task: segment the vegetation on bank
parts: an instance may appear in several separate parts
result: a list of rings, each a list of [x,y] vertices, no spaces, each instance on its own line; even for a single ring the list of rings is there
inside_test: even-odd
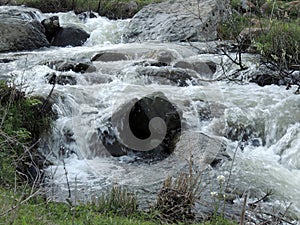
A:
[[[300,78],[294,75],[294,72],[300,70],[300,1],[279,1],[275,0],[261,1],[249,1],[231,0],[231,4],[232,12],[228,19],[219,25],[219,38],[226,40],[234,40],[237,44],[237,50],[238,54],[235,63],[241,66],[241,70],[246,68],[242,66],[240,59],[240,52],[248,52],[261,54],[261,64],[277,72],[275,79],[282,80],[284,84],[288,86],[293,85],[298,85],[298,89],[295,93],[300,94]],[[246,2],[246,5],[241,2]]]
[[[99,15],[107,17],[113,19],[126,18],[133,17],[135,13],[136,13],[142,8],[146,5],[153,3],[161,2],[163,0],[48,0],[44,1],[38,0],[16,0],[16,4],[24,4],[24,5],[40,9],[43,12],[59,12],[70,11],[72,10],[78,13],[88,11],[93,11],[99,13]]]
[[[51,122],[51,114],[48,102],[37,98],[26,98],[24,92],[20,91],[13,85],[8,85],[4,82],[0,80],[0,184],[6,186],[11,186],[16,183],[25,181],[34,183],[39,175],[39,168],[41,168],[44,161],[42,157],[37,151],[37,145],[38,140],[43,133],[49,129]]]

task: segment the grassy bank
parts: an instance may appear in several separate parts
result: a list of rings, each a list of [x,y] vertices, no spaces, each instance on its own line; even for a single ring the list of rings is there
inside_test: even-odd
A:
[[[295,77],[293,73],[300,70],[300,1],[278,1],[274,0],[268,1],[248,1],[247,5],[243,5],[241,1],[237,0],[231,0],[231,13],[225,22],[219,24],[218,34],[220,39],[227,40],[235,40],[237,47],[237,56],[233,63],[239,65],[241,70],[247,69],[241,60],[241,53],[246,52],[255,53],[260,55],[261,66],[262,65],[277,73],[277,74],[266,76],[263,79],[262,86],[274,83],[286,85],[288,89],[292,85],[297,85],[298,88],[294,94],[300,94],[300,82],[299,78]]]
[[[122,214],[123,211],[116,211],[117,207],[113,209],[111,205],[101,203],[81,204],[76,206],[66,203],[57,203],[48,201],[43,198],[37,193],[32,193],[26,188],[21,191],[21,187],[15,192],[11,190],[0,188],[0,224],[7,225],[5,224],[18,225],[46,225],[50,224],[65,225],[88,225],[92,224],[107,225],[149,225],[166,224],[167,222],[159,218],[157,212],[146,212],[135,210],[126,215]],[[231,225],[238,224],[222,218],[223,217],[217,217],[216,219],[209,221],[198,223],[190,223],[188,224],[203,225]],[[178,223],[167,223],[169,224],[187,224],[179,222]]]

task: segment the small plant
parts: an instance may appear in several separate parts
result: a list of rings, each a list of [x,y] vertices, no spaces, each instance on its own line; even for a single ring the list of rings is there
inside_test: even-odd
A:
[[[159,212],[159,216],[163,221],[172,222],[186,222],[191,221],[195,218],[195,214],[193,212],[193,208],[198,197],[200,186],[200,180],[201,174],[194,174],[191,167],[192,163],[190,165],[189,173],[180,173],[177,178],[173,179],[171,176],[164,181],[163,186],[159,192],[156,204],[154,208]]]
[[[116,215],[122,216],[126,216],[131,215],[137,212],[137,208],[138,206],[137,201],[135,195],[129,192],[124,188],[123,188],[116,185],[114,186],[113,186],[110,193],[102,195],[99,199],[92,204],[95,204],[98,211],[102,213],[112,213]]]
[[[215,191],[211,192],[211,196],[213,197],[214,203],[214,208],[213,221],[219,219],[219,213],[218,215],[221,205],[222,201],[223,203],[223,208],[221,213],[221,217],[224,218],[225,204],[225,199],[226,197],[224,191],[225,178],[223,175],[219,175],[217,178],[217,179],[219,186],[219,187],[218,191]]]

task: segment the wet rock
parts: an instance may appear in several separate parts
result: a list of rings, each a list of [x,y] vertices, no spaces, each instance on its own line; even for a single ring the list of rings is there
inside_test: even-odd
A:
[[[133,152],[139,156],[139,158],[154,159],[152,158],[160,159],[164,158],[173,152],[177,138],[181,131],[181,113],[174,104],[169,101],[163,94],[159,92],[144,97],[140,99],[134,99],[118,108],[111,118],[109,120],[105,127],[99,129],[100,138],[103,144],[113,156],[121,156]]]
[[[166,51],[162,50],[158,52],[157,55],[157,61],[163,63],[170,65],[171,62],[177,58],[175,57],[174,56],[170,51]]]
[[[287,78],[282,77],[278,75],[278,73],[275,68],[272,70],[263,66],[261,66],[255,70],[251,70],[249,73],[248,78],[249,76],[249,81],[257,84],[260,86],[273,85],[271,84],[278,85],[286,85],[288,82]]]
[[[275,76],[271,74],[263,74],[255,76],[255,78],[251,79],[250,83],[251,82],[253,82],[259,85],[260,86],[272,85],[273,84],[280,85],[281,83],[281,78],[277,76]]]
[[[42,21],[42,25],[43,25],[45,29],[45,33],[50,44],[54,46],[64,47],[67,46],[80,46],[88,39],[90,35],[85,31],[81,28],[76,26],[61,27],[59,21],[59,17],[57,16],[52,16]]]
[[[226,17],[228,2],[226,1],[212,0],[200,0],[202,1],[194,0],[189,1],[181,0],[168,0],[170,1],[165,1],[155,4],[151,4],[145,7],[136,14],[131,21],[124,36],[126,42],[147,41],[153,40],[160,41],[166,41],[170,42],[175,41],[198,41],[217,40],[217,24]]]
[[[197,78],[196,74],[193,74],[192,71],[189,71],[185,69],[168,67],[162,67],[164,68],[150,66],[148,67],[138,67],[136,70],[139,76],[143,76],[154,77],[159,81],[160,78],[170,81],[172,84],[177,85],[181,87],[188,86],[192,84],[197,84]]]
[[[57,31],[50,45],[63,47],[68,46],[81,46],[88,39],[90,35],[85,31],[79,27],[73,26],[69,26],[71,27],[60,27]]]
[[[92,11],[88,11],[86,12],[82,12],[79,14],[78,15],[79,19],[83,21],[85,21],[89,18],[96,18],[98,17],[96,13]]]
[[[91,61],[99,61],[106,62],[117,61],[126,60],[128,59],[126,55],[126,54],[115,52],[103,52],[99,53],[92,57]]]
[[[50,67],[52,69],[54,69],[58,71],[71,71],[69,70],[79,73],[89,73],[94,72],[96,71],[96,67],[92,64],[92,62],[84,60],[85,61],[80,62],[76,62],[76,60],[71,60],[67,61],[57,61],[47,62],[46,65]]]
[[[226,160],[230,160],[230,156],[226,152],[226,142],[219,137],[209,136],[203,133],[190,131],[186,131],[182,133],[174,151],[174,154],[178,156],[188,160],[193,159],[194,164],[200,167],[205,167],[205,165],[210,165],[215,167]]]
[[[45,29],[45,34],[49,43],[52,43],[54,37],[57,31],[59,30],[60,26],[59,21],[59,17],[57,16],[52,16],[52,17],[45,19],[41,22]]]
[[[31,50],[43,47],[48,47],[49,43],[44,33],[45,32],[44,28],[41,24],[38,19],[40,12],[36,9],[18,6],[0,6],[0,31],[1,29],[0,38],[0,52],[8,51],[12,51]]]
[[[166,63],[161,62],[154,60],[143,60],[145,61],[141,61],[133,64],[133,66],[141,66],[145,67],[149,66],[160,67],[165,67],[169,65]]]
[[[189,62],[181,60],[181,61],[176,62],[174,65],[174,67],[182,68],[186,69],[190,69],[196,71],[198,74],[203,75],[209,75],[209,76],[213,75],[216,71],[217,66],[216,63],[212,62],[213,61],[201,62],[202,61],[196,62]]]
[[[53,84],[66,85],[76,85],[77,83],[77,82],[76,78],[72,75],[68,75],[62,74],[57,76],[55,73],[50,73],[45,76],[45,77],[49,84]]]
[[[16,60],[17,59],[10,58],[12,59],[5,58],[4,59],[0,59],[0,63],[9,63]]]

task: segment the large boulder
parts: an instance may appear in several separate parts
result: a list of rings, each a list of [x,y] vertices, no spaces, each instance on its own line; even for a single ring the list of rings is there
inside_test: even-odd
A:
[[[186,131],[182,133],[174,151],[174,154],[178,156],[187,160],[193,159],[196,166],[204,168],[207,165],[216,166],[225,161],[230,160],[230,156],[227,154],[226,149],[227,145],[226,142],[219,137],[211,136],[200,132]]]
[[[51,45],[56,46],[64,47],[67,46],[80,46],[88,39],[90,35],[82,29],[79,27],[71,26],[69,27],[61,27],[56,34],[51,44]]]
[[[226,18],[227,12],[228,1],[214,0],[192,0],[188,1],[184,0],[169,0],[155,4],[151,4],[145,7],[135,15],[129,24],[124,36],[126,42],[147,41],[154,40],[171,42],[172,41],[198,41],[217,40],[217,23]]]
[[[181,130],[181,118],[182,114],[174,104],[169,101],[162,93],[158,92],[144,97],[140,99],[134,99],[118,108],[116,110],[105,127],[99,129],[100,138],[103,144],[110,153],[114,156],[120,156],[125,155],[131,152],[137,154],[140,158],[157,159],[165,158],[168,155],[173,152],[177,138],[180,134]]]
[[[64,47],[67,46],[81,46],[90,36],[88,33],[81,28],[77,26],[60,27],[59,18],[58,16],[53,16],[51,17],[43,20],[42,23],[45,28],[45,33],[50,44],[54,46]]]
[[[0,38],[0,52],[10,51],[31,50],[43,47],[49,46],[49,43],[44,33],[45,32],[44,28],[39,21],[41,16],[40,12],[36,9],[18,6],[0,6],[0,31],[1,29]]]

